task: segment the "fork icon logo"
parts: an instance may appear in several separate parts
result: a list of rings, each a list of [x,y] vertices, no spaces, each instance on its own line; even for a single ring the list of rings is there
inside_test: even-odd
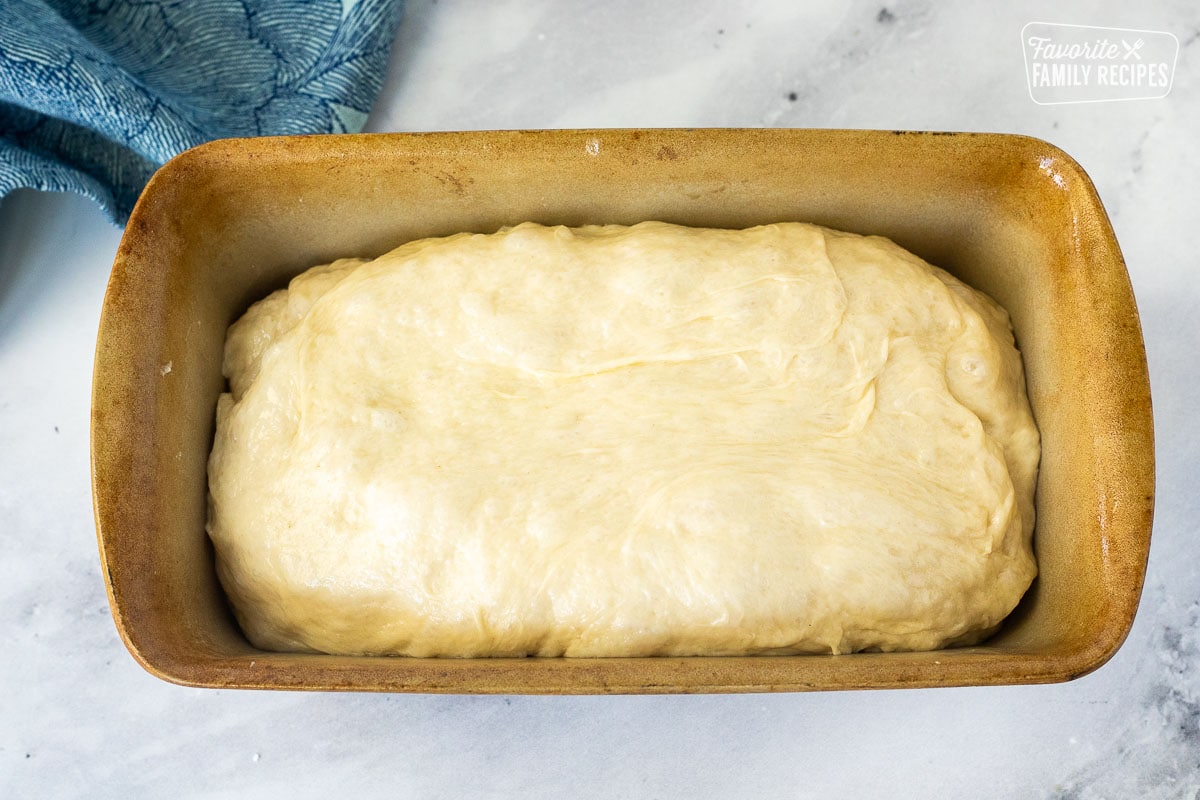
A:
[[[1132,45],[1123,39],[1120,41],[1125,50],[1123,60],[1127,60],[1132,56],[1138,60],[1142,60],[1142,56],[1138,51],[1144,46],[1144,40],[1139,37]]]

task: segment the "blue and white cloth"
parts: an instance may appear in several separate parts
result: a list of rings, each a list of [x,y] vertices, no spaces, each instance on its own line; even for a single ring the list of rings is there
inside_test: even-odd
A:
[[[279,134],[351,132],[361,130],[384,76],[404,0],[0,0],[0,197],[19,187],[81,193],[96,200],[116,223],[123,223],[147,180],[159,165],[187,148],[215,138]]]

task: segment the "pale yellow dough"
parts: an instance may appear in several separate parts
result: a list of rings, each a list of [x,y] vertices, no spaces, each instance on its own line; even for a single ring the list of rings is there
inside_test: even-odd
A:
[[[978,639],[1009,614],[1036,574],[1030,545],[1039,444],[1007,315],[993,301],[888,241],[793,223],[739,231],[647,224],[555,229],[527,223],[493,234],[413,241],[374,261],[344,260],[305,273],[255,306],[230,329],[224,361],[231,392],[221,396],[210,466],[210,524],[221,578],[249,640],[266,649],[429,656],[624,656],[928,649]]]

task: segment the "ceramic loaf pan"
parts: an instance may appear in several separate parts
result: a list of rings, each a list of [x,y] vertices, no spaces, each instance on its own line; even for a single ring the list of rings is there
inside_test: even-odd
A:
[[[192,686],[481,693],[639,693],[768,691],[1036,683],[1069,680],[1104,664],[1126,637],[1138,605],[1148,553],[1154,486],[1151,408],[1143,342],[1128,276],[1106,214],[1088,177],[1068,155],[1043,141],[1012,135],[805,130],[597,130],[329,136],[217,141],[182,154],[155,174],[134,211],[117,254],[103,309],[94,374],[91,451],[95,512],[105,577],[116,626],[135,659],[160,678]],[[999,633],[980,646],[931,652],[831,656],[454,660],[269,653],[254,649],[239,631],[215,576],[212,549],[205,532],[207,456],[212,442],[225,330],[252,303],[308,267],[344,256],[376,256],[408,240],[463,231],[488,232],[527,220],[570,225],[661,220],[688,225],[737,228],[778,221],[806,221],[865,234],[881,234],[997,298],[1011,313],[1043,446],[1034,541],[1041,575]]]

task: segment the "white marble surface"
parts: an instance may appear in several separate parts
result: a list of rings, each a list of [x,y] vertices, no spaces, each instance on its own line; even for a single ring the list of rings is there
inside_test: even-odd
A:
[[[1200,285],[1194,253],[1200,169],[1193,140],[1200,127],[1195,41],[1200,35],[1200,7],[1189,0],[1039,4],[896,2],[772,2],[493,2],[412,1],[389,78],[370,127],[375,130],[593,126],[741,125],[989,130],[1034,134],[1066,148],[1089,170],[1111,214],[1137,292],[1149,352],[1158,436],[1158,505],[1150,567],[1142,608],[1127,644],[1105,668],[1071,684],[1038,687],[715,697],[489,698],[204,691],[170,686],[144,673],[125,652],[110,620],[98,567],[88,488],[87,425],[94,330],[118,233],[82,199],[19,193],[0,203],[0,680],[0,797],[505,796],[814,796],[858,790],[866,796],[929,797],[1197,798],[1200,794],[1200,551],[1196,533],[1200,494],[1188,470],[1200,458],[1200,425],[1192,418],[1200,334]],[[1182,45],[1173,91],[1161,101],[1037,107],[1026,90],[1018,32],[1031,19],[1173,31]]]

